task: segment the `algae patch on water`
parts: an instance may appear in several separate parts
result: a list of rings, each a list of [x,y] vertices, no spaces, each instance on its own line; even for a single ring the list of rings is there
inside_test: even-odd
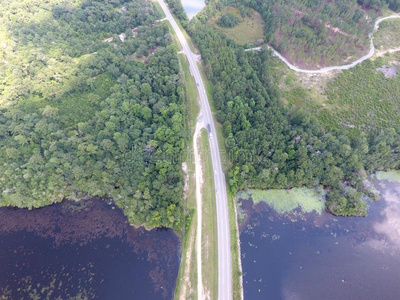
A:
[[[236,197],[246,199],[251,197],[255,205],[261,202],[265,202],[276,211],[281,214],[294,211],[295,209],[300,208],[305,214],[314,211],[321,215],[324,208],[324,193],[319,190],[303,188],[294,188],[289,190],[272,189],[270,190],[251,190],[239,192]]]
[[[400,184],[400,171],[390,171],[382,172],[384,171],[380,171],[376,173],[376,178],[379,180],[386,180],[390,182],[399,182]]]

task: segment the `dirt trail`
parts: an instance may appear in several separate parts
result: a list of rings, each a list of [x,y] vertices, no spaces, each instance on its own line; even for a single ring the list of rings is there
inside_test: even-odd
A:
[[[376,55],[376,57],[381,57],[387,54],[391,54],[397,52],[399,52],[400,51],[400,47],[396,47],[398,48],[393,48],[377,52]]]
[[[319,69],[312,70],[308,69],[302,69],[292,64],[284,57],[278,52],[270,46],[266,45],[266,47],[272,50],[274,55],[280,59],[291,69],[297,72],[314,74],[317,73],[325,73],[337,70],[345,70],[350,69],[354,67],[364,61],[372,57],[375,53],[375,49],[373,41],[373,33],[379,28],[379,24],[384,21],[390,19],[400,18],[400,15],[393,15],[381,18],[380,18],[375,22],[374,29],[372,33],[370,33],[370,49],[369,53],[363,56],[350,64],[344,65],[326,67]],[[245,51],[260,51],[263,47],[255,47],[257,48],[246,49]]]
[[[182,285],[182,291],[181,291],[179,300],[186,300],[190,298],[188,297],[192,292],[192,284],[190,280],[190,273],[191,263],[192,263],[191,259],[193,248],[192,246],[194,241],[194,234],[192,235],[191,233],[191,236],[188,242],[189,244],[185,260],[185,264],[184,277],[183,275],[184,281]]]

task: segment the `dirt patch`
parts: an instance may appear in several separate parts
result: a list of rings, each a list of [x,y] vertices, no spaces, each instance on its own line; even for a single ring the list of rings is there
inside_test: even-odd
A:
[[[400,51],[400,47],[395,48],[389,49],[382,51],[380,51],[376,53],[375,57],[381,57],[387,54],[390,54],[395,53]]]
[[[181,294],[179,298],[180,300],[184,300],[189,299],[189,295],[191,295],[193,291],[192,288],[192,284],[190,280],[190,271],[192,262],[191,258],[193,249],[194,240],[195,236],[193,232],[191,232],[189,240],[189,244],[186,255],[185,261],[185,265],[184,276],[183,275],[184,281],[182,285],[182,289]]]
[[[334,33],[338,33],[345,36],[350,37],[351,35],[341,30],[340,28],[332,26],[330,23],[326,23],[325,26],[325,27],[329,29]]]
[[[188,199],[187,198],[187,194],[189,186],[188,184],[189,180],[188,167],[186,162],[183,162],[182,165],[182,170],[184,173],[184,200]]]
[[[375,70],[382,72],[384,74],[385,78],[391,78],[395,77],[400,69],[400,65],[389,66],[385,66],[385,65],[380,68],[378,68]]]
[[[317,91],[321,96],[325,95],[325,90],[327,82],[334,78],[335,77],[342,71],[338,70],[335,70],[337,71],[332,71],[324,73],[295,73],[297,77],[304,87]]]

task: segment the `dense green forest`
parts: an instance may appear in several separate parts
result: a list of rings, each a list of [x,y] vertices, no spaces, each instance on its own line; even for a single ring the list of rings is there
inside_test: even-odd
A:
[[[171,11],[178,19],[184,28],[185,27],[186,27],[188,23],[188,18],[186,13],[182,5],[182,4],[181,0],[166,0],[167,4]]]
[[[217,22],[218,25],[222,27],[225,27],[230,28],[235,26],[239,24],[240,22],[239,18],[233,14],[232,13],[228,13],[223,15],[222,15]]]
[[[354,135],[339,131],[329,131],[310,114],[290,106],[284,106],[280,98],[280,92],[272,79],[272,54],[266,50],[260,52],[246,52],[229,40],[222,36],[214,29],[199,22],[191,22],[190,32],[201,51],[207,73],[214,85],[214,99],[218,120],[222,123],[229,153],[233,165],[228,174],[229,185],[232,192],[247,188],[268,189],[273,188],[286,189],[303,186],[312,187],[322,184],[327,192],[327,208],[335,214],[363,216],[366,212],[366,205],[362,198],[369,193],[363,185],[366,174],[375,170],[400,168],[400,134],[393,129],[382,130],[372,135],[361,133]]]
[[[171,39],[167,24],[155,22],[161,17],[149,1],[101,0],[68,1],[60,0],[20,0],[16,1],[3,1],[0,11],[2,21],[0,25],[0,166],[0,205],[35,208],[61,201],[65,198],[76,199],[96,196],[118,203],[132,223],[180,228],[182,221],[183,178],[179,158],[185,149],[185,111],[184,94],[179,75],[179,66],[175,48],[170,47]]]
[[[395,11],[399,11],[400,9],[400,0],[357,0],[357,3],[361,5],[366,8],[371,9],[380,10],[388,8]]]
[[[284,0],[280,1],[270,0],[227,0],[228,4],[242,8],[247,6],[253,8],[261,14],[265,22],[265,33],[266,41],[291,61],[298,65],[310,68],[316,68],[329,65],[342,64],[355,59],[368,52],[370,45],[368,36],[372,30],[375,19],[380,13],[380,9],[387,8],[387,3],[381,0],[359,1],[364,3],[361,7],[356,0],[339,0],[331,1],[309,0]],[[395,9],[397,0],[391,6]],[[372,7],[376,9],[364,9]]]

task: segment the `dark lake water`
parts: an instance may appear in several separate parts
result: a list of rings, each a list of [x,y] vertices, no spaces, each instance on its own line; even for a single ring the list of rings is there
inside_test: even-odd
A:
[[[315,213],[303,214],[289,214],[279,215],[266,204],[261,203],[254,207],[251,200],[242,200],[242,206],[250,216],[242,225],[240,237],[241,244],[244,292],[245,299],[253,300],[260,299],[328,300],[333,299],[378,300],[400,300],[400,184],[380,181],[373,184],[381,193],[381,199],[371,204],[367,218],[346,218],[336,217],[326,213],[319,215]]]
[[[172,230],[162,229],[147,231],[141,227],[137,229],[129,225],[126,218],[118,208],[109,205],[101,200],[94,199],[78,202],[67,202],[32,211],[18,209],[0,208],[0,299],[111,299],[115,300],[132,299],[172,299],[180,261],[180,241]]]

